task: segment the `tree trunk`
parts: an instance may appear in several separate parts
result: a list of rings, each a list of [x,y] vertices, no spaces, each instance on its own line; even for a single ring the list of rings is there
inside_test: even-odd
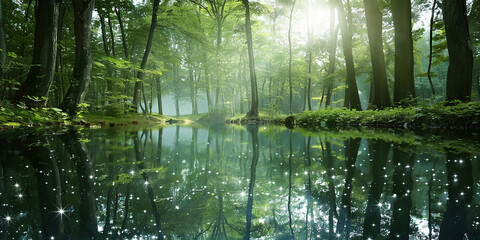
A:
[[[330,39],[329,62],[329,66],[326,80],[327,82],[327,89],[325,103],[325,108],[326,108],[331,105],[332,100],[333,80],[334,82],[333,76],[332,76],[335,71],[336,53],[338,33],[335,29],[335,13],[334,6],[335,8],[334,0],[329,0],[330,6]]]
[[[0,50],[1,48],[0,57],[0,83],[1,81],[3,85],[4,83],[2,82],[3,76],[3,72],[4,66],[6,59],[6,55],[7,51],[6,46],[5,33],[4,29],[3,16],[2,1],[0,0]]]
[[[352,17],[351,8],[348,0],[347,1],[347,9],[348,17],[345,13],[345,9],[341,1],[342,0],[338,0],[337,4],[338,10],[338,16],[343,46],[343,50],[345,58],[346,74],[346,81],[347,87],[345,91],[345,102],[344,106],[350,109],[362,110],[360,101],[356,79],[356,75],[353,57],[352,38]]]
[[[449,64],[447,76],[446,99],[448,101],[458,100],[463,101],[470,101],[471,99],[473,64],[473,58],[472,43],[471,43],[466,12],[466,1],[450,0],[444,0],[442,5],[443,9],[443,16],[449,56]]]
[[[130,59],[129,54],[128,48],[126,40],[126,35],[125,33],[123,21],[120,10],[115,7],[114,9],[117,17],[117,19],[119,22],[120,32],[121,34],[122,44],[124,52],[125,60],[127,60],[128,61]]]
[[[108,45],[107,37],[106,32],[105,18],[103,10],[99,7],[97,7],[97,12],[100,19],[101,33],[102,37],[102,41],[105,54],[108,56],[110,55],[110,51]],[[109,24],[110,26],[110,23]]]
[[[15,102],[24,101],[27,107],[44,107],[47,101],[47,96],[53,81],[56,60],[57,46],[57,31],[59,11],[61,0],[40,0],[35,2],[35,30],[32,63],[26,80],[20,87],[14,100]]]
[[[135,83],[133,101],[133,105],[135,110],[139,109],[138,108],[139,101],[138,99],[140,90],[143,83],[142,83],[144,75],[143,69],[144,70],[145,70],[148,58],[151,50],[153,38],[156,26],[157,26],[157,15],[159,7],[160,0],[154,0],[153,4],[153,8],[152,19],[149,33],[145,50],[140,67],[141,70],[137,72],[137,79]],[[167,2],[169,0],[165,0],[162,4]]]
[[[248,118],[254,118],[254,119],[258,118],[258,102],[257,83],[256,79],[255,68],[253,48],[252,34],[250,16],[249,0],[242,0],[246,10],[245,15],[245,24],[247,40],[248,49],[249,65],[250,71],[251,93],[251,107],[247,115]]]
[[[433,0],[431,15],[430,21],[429,36],[429,61],[427,73],[428,78],[430,86],[431,86],[432,94],[435,95],[436,95],[434,87],[432,80],[431,74],[431,70],[433,57],[433,29],[435,13],[436,6],[437,0]]]
[[[157,99],[158,109],[158,113],[161,115],[163,115],[162,96],[161,83],[160,76],[157,76],[156,81]]]
[[[406,100],[411,100],[416,97],[414,79],[414,68],[413,45],[412,33],[411,12],[411,0],[391,0],[395,35],[395,71],[394,94],[394,102],[398,104]],[[409,105],[409,103],[405,103],[401,105]]]
[[[65,93],[64,89],[63,64],[62,47],[61,42],[63,38],[63,24],[67,9],[65,5],[61,5],[60,10],[58,22],[57,41],[57,52],[55,69],[56,93],[56,106],[59,106],[63,100],[64,95]]]
[[[75,60],[73,78],[61,107],[65,111],[71,116],[75,115],[78,109],[78,105],[84,101],[87,90],[91,77],[92,63],[90,47],[91,24],[92,14],[94,7],[95,0],[73,0],[74,14],[74,29],[76,46],[75,47]]]
[[[382,15],[377,5],[376,0],[363,0],[365,5],[365,12],[367,23],[367,30],[369,42],[372,65],[372,76],[373,78],[372,83],[371,100],[369,108],[382,109],[391,105],[390,95],[387,80],[383,48],[382,35]]]
[[[289,46],[289,112],[290,116],[293,112],[292,109],[293,95],[292,76],[292,50],[291,35],[292,21],[293,13],[296,1],[297,0],[294,0],[291,8],[289,20],[288,40]]]

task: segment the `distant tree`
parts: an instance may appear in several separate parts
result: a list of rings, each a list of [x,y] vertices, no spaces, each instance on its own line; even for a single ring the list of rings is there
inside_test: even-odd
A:
[[[414,79],[414,64],[413,47],[411,15],[411,0],[391,0],[391,8],[393,17],[395,36],[395,71],[394,94],[394,102],[399,103],[404,100],[411,99],[416,97]]]
[[[59,11],[61,0],[39,0],[35,2],[35,29],[32,62],[27,78],[20,87],[20,88],[15,97],[14,101],[17,102],[24,101],[27,107],[44,107],[47,101],[47,95],[53,82],[55,68],[57,49],[57,31]]]
[[[455,100],[468,101],[472,100],[471,99],[473,64],[473,56],[472,45],[469,32],[466,8],[466,1],[450,0],[444,0],[442,5],[443,9],[443,17],[445,28],[449,57],[449,64],[447,77],[446,100],[449,101]]]
[[[367,30],[369,42],[372,67],[372,74],[373,78],[370,93],[370,108],[373,107],[378,109],[382,109],[391,105],[390,95],[386,75],[386,68],[383,49],[382,32],[382,15],[378,7],[376,0],[364,0],[365,8],[365,12],[367,23]]]
[[[247,115],[248,118],[258,118],[258,101],[257,84],[255,71],[255,67],[253,49],[252,32],[251,28],[250,13],[249,0],[241,0],[245,7],[245,25],[247,41],[248,51],[249,65],[250,71],[251,93],[251,107]]]
[[[61,105],[61,108],[71,116],[75,115],[78,109],[78,105],[84,101],[91,78],[92,62],[90,44],[92,12],[94,8],[95,0],[73,0],[74,19],[75,45],[75,61],[73,74],[73,78],[64,100]]]

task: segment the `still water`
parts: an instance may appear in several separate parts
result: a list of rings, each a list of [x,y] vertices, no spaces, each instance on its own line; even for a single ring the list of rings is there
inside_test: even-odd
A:
[[[308,132],[304,130],[291,130],[276,126],[170,126],[163,128],[112,128],[92,130],[20,131],[0,135],[0,239],[143,239],[429,239],[480,239],[480,172],[479,137],[471,133],[449,133],[444,135],[399,133],[389,131],[343,130]]]

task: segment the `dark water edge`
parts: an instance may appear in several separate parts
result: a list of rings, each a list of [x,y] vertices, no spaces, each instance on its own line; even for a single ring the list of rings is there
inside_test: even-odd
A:
[[[438,133],[426,132],[394,132],[386,130],[359,131],[350,129],[310,132],[301,129],[291,130],[277,126],[171,126],[163,128],[111,128],[88,130],[60,129],[53,131],[13,131],[0,135],[0,239],[143,239],[378,239],[480,239],[480,187],[479,136],[473,132],[455,131]]]

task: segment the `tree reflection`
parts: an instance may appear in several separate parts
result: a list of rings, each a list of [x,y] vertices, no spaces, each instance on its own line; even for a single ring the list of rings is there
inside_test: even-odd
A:
[[[447,162],[446,164],[447,168],[448,190],[447,209],[443,216],[443,220],[441,226],[439,239],[462,239],[467,229],[467,214],[471,208],[473,182],[472,177],[472,167],[470,154],[466,153],[459,153],[448,149],[446,154],[447,158]]]

